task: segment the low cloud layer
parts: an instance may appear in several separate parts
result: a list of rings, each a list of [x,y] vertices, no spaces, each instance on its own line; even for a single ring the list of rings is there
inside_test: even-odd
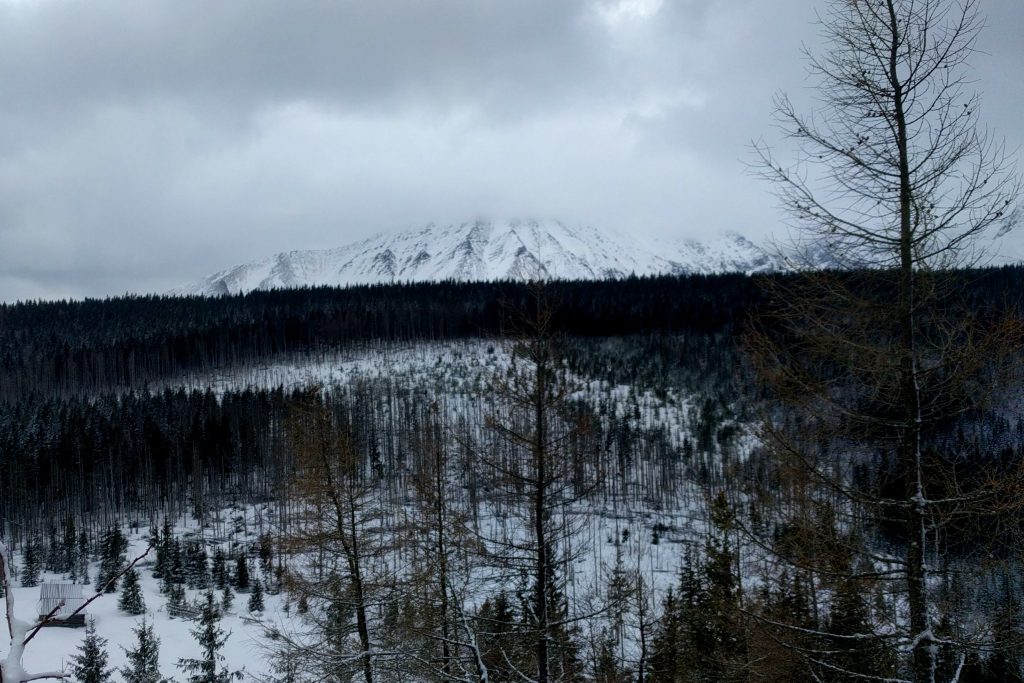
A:
[[[0,0],[0,299],[75,297],[164,290],[229,265],[285,250],[337,246],[376,232],[484,217],[549,217],[651,234],[696,236],[730,230],[762,236],[780,223],[769,193],[744,168],[750,140],[771,135],[770,98],[779,88],[810,102],[799,44],[815,42],[814,5],[803,0],[382,0],[373,2],[149,0]],[[973,63],[984,98],[984,119],[1014,147],[1023,145],[1024,4],[1002,0],[986,4],[989,25]]]

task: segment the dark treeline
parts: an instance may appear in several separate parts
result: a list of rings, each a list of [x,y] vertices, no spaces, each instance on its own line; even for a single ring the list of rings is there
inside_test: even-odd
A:
[[[298,352],[371,340],[447,340],[499,333],[511,310],[520,310],[529,296],[522,283],[441,283],[285,290],[215,298],[131,297],[73,302],[24,303],[0,306],[0,400],[15,400],[32,392],[65,395],[139,386],[176,373],[246,362],[277,353]],[[580,336],[606,336],[647,332],[704,334],[734,330],[758,292],[751,279],[741,275],[634,278],[601,282],[565,282],[552,284],[553,297],[558,303],[558,326],[567,333]]]
[[[520,283],[443,283],[284,290],[214,298],[141,296],[69,302],[43,302],[0,305],[0,400],[15,400],[34,392],[52,395],[88,394],[137,387],[179,373],[247,362],[278,353],[299,352],[370,341],[446,340],[501,333],[510,310],[521,310],[529,298],[526,288]],[[605,337],[647,333],[734,336],[764,296],[754,277],[730,275],[636,278],[614,281],[553,283],[550,288],[557,305],[556,326],[568,335]],[[1024,292],[1024,269],[1017,266],[964,273],[964,290],[977,306],[992,302],[993,293]],[[1010,305],[1020,308],[1019,298]]]
[[[293,470],[294,455],[285,434],[290,413],[303,394],[278,389],[230,391],[218,397],[211,392],[176,389],[153,394],[131,392],[92,399],[30,397],[16,404],[0,404],[0,518],[6,536],[18,544],[69,518],[103,527],[119,520],[140,519],[147,523],[167,515],[203,518],[205,514],[229,505],[262,502],[286,503]],[[602,473],[600,489],[587,491],[593,503],[628,495],[642,495],[647,502],[675,507],[686,480],[720,478],[722,447],[734,436],[724,428],[732,416],[717,405],[703,407],[696,421],[694,438],[678,448],[661,426],[639,427],[631,417],[638,404],[625,405],[626,416],[616,417],[617,403],[607,394],[592,409],[580,404],[576,410],[595,414],[595,433],[577,448],[578,461]],[[429,386],[410,386],[399,378],[333,387],[323,395],[331,411],[348,425],[360,454],[361,465],[392,501],[403,501],[422,468],[420,440],[434,394]],[[465,494],[479,503],[483,498],[480,468],[470,451],[461,451],[460,477],[466,482]],[[464,403],[458,412],[465,420],[466,439],[476,434],[489,409],[485,404]]]
[[[17,540],[36,526],[70,518],[108,524],[130,513],[155,518],[157,511],[200,512],[187,506],[201,507],[206,500],[227,501],[229,494],[248,501],[267,497],[284,475],[267,470],[284,465],[275,442],[276,428],[287,400],[282,390],[232,393],[219,398],[208,392],[187,392],[179,390],[152,395],[130,393],[87,401],[33,398],[0,407],[0,517],[11,536]]]

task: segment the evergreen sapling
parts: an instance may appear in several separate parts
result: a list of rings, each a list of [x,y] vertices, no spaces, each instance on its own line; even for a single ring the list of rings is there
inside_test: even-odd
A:
[[[146,607],[137,571],[133,568],[125,574],[118,605],[121,610],[130,615],[138,616],[145,613]]]
[[[222,666],[218,671],[218,666],[225,659],[221,651],[230,634],[218,627],[219,615],[212,590],[206,593],[198,627],[190,632],[199,644],[202,652],[202,658],[179,658],[178,667],[186,674],[188,683],[227,683],[234,679],[240,680],[244,677],[240,671],[230,671]]]
[[[258,613],[264,611],[264,600],[261,580],[255,579],[252,583],[251,593],[247,605],[248,611],[251,613]]]
[[[71,658],[72,663],[71,672],[76,683],[106,683],[111,680],[111,670],[107,667],[108,655],[106,648],[107,641],[96,634],[95,619],[90,619],[87,625],[86,633],[77,655]]]
[[[124,649],[128,664],[119,671],[125,683],[163,683],[164,679],[160,676],[159,665],[159,653],[160,639],[155,635],[152,624],[143,621],[133,630],[137,639],[135,647],[128,649]]]

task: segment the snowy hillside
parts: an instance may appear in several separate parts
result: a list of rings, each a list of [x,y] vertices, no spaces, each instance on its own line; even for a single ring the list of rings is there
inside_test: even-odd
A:
[[[602,434],[621,434],[624,429],[648,446],[664,442],[675,464],[644,449],[620,459],[609,442],[602,450],[618,463],[616,483],[562,508],[573,529],[561,571],[580,600],[600,600],[613,573],[627,567],[642,577],[652,605],[658,604],[677,579],[681,548],[701,542],[708,532],[701,487],[693,480],[673,479],[667,468],[721,474],[725,463],[745,459],[751,444],[752,427],[728,417],[720,423],[735,434],[729,438],[718,436],[711,452],[682,463],[678,458],[704,422],[704,399],[681,386],[661,390],[615,383],[599,376],[585,376],[566,367],[558,375],[571,390],[570,400],[590,407]],[[428,395],[463,438],[484,439],[482,414],[497,414],[501,401],[480,391],[497,377],[507,377],[513,362],[510,347],[492,340],[477,339],[446,343],[392,344],[269,358],[261,363],[227,367],[213,374],[186,374],[150,388],[154,396],[175,388],[208,389],[223,402],[227,392],[243,389],[300,388],[316,384],[340,395],[359,386],[387,399],[371,409],[380,425],[409,423],[406,400],[421,404]],[[229,636],[222,652],[226,669],[243,672],[243,680],[275,680],[272,632],[295,633],[306,627],[296,598],[281,587],[279,576],[258,561],[262,538],[290,525],[279,516],[289,507],[284,500],[212,509],[197,518],[189,513],[171,520],[174,537],[203,548],[213,562],[210,576],[217,577],[217,551],[228,555],[228,567],[235,567],[240,553],[252,558],[250,571],[266,588],[265,607],[257,613],[248,605],[252,594],[237,586],[233,606],[221,610],[219,625]],[[127,666],[127,649],[136,646],[134,629],[145,619],[160,640],[159,667],[163,675],[180,674],[179,659],[198,656],[199,645],[191,632],[198,623],[178,613],[154,572],[159,564],[154,553],[139,565],[146,614],[134,617],[119,607],[120,594],[100,598],[88,611],[115,667]],[[29,671],[68,668],[79,649],[84,631],[48,627],[26,652],[25,663]],[[507,500],[492,500],[484,493],[475,518],[484,539],[502,539],[517,533],[517,519]],[[415,511],[406,486],[383,485],[374,494],[389,520],[403,520]],[[417,566],[414,543],[402,541],[370,562],[374,569]],[[479,592],[515,590],[517,584],[483,565],[470,576]],[[18,614],[32,616],[39,588],[20,586],[14,589]],[[150,536],[144,523],[122,529],[131,543],[127,557],[139,555]],[[590,640],[605,632],[608,619],[602,614],[580,619],[578,627]],[[633,660],[638,644],[634,625],[622,626],[622,660]],[[195,606],[203,600],[205,588],[190,583],[185,594],[186,605]],[[43,580],[66,581],[60,572],[45,572]],[[97,577],[102,563],[90,562],[88,576]],[[453,478],[453,492],[466,493],[461,479]],[[651,478],[673,482],[657,492]],[[223,604],[224,588],[215,588],[216,604]],[[397,680],[419,683],[432,679],[408,676]],[[301,564],[301,558],[289,555],[284,563]],[[385,527],[385,534],[398,536],[398,527]],[[466,602],[475,607],[479,598],[468,594]],[[400,477],[408,468],[403,466],[394,471]],[[128,680],[118,671],[112,680]],[[22,567],[28,562],[22,554],[17,563]],[[237,570],[228,583],[237,582]],[[209,577],[200,583],[214,585]]]
[[[416,230],[382,235],[330,250],[284,252],[254,263],[237,266],[212,275],[199,282],[176,290],[171,293],[215,295],[310,285],[370,284],[411,281],[524,279],[537,277],[592,280],[640,275],[762,271],[776,268],[777,262],[768,252],[738,234],[727,234],[709,241],[672,241],[660,244],[588,226],[573,226],[553,221],[474,222],[445,226],[431,224]]]

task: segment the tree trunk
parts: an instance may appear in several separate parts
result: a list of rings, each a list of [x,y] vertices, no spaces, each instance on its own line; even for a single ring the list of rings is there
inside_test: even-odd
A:
[[[921,429],[920,394],[917,375],[917,352],[915,334],[915,264],[912,249],[914,242],[913,210],[907,128],[903,84],[897,65],[899,47],[902,39],[893,0],[887,0],[891,34],[889,61],[889,78],[893,93],[894,114],[897,126],[896,139],[899,156],[900,229],[899,248],[899,298],[900,334],[902,357],[900,363],[900,389],[903,406],[903,421],[899,444],[901,468],[906,488],[906,523],[907,549],[905,558],[910,631],[913,641],[912,658],[913,680],[917,683],[933,683],[935,667],[932,638],[928,624],[925,555],[926,524],[920,443]]]

